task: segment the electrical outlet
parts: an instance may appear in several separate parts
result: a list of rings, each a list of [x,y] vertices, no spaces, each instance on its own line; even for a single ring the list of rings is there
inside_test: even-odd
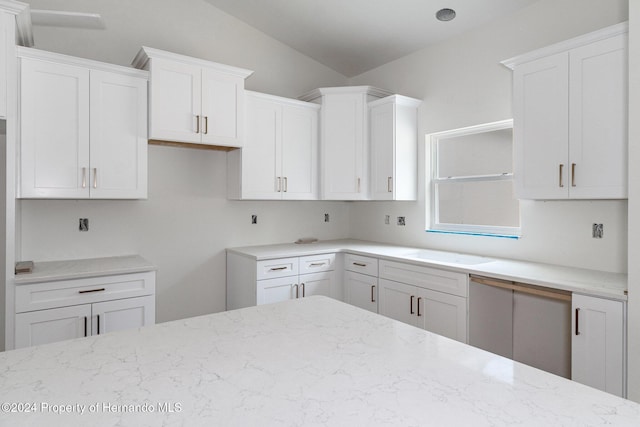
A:
[[[257,215],[253,214],[255,215],[251,215],[251,224],[257,224]]]
[[[324,222],[328,222],[330,221],[330,217],[328,213],[325,213],[324,216]]]
[[[592,226],[592,237],[600,239],[603,238],[603,224],[594,223]]]
[[[84,232],[89,231],[89,219],[87,218],[79,218],[79,231]]]
[[[390,223],[390,215],[385,215],[385,217],[384,221],[385,225],[389,225]]]
[[[405,217],[404,216],[400,216],[398,217],[397,218],[397,225],[400,226],[404,226],[406,225],[405,221]]]

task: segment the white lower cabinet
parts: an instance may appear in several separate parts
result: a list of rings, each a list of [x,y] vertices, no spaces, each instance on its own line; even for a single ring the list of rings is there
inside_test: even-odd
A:
[[[378,278],[376,277],[350,271],[344,271],[345,302],[350,304],[375,313],[378,313]]]
[[[155,323],[155,272],[130,274],[20,285],[16,289],[15,348],[19,348],[100,334],[150,325]]]
[[[572,379],[576,381],[590,386],[622,397],[626,396],[625,369],[625,302],[576,294],[573,294],[572,299],[573,316],[572,321]]]
[[[386,316],[462,342],[467,342],[467,298],[468,278],[466,274],[389,261],[381,260],[379,264],[379,274],[378,307],[379,313]]]
[[[317,295],[321,295],[341,299],[341,293],[336,283],[334,270],[336,257],[334,253],[263,260],[258,261],[254,258],[244,256],[231,252],[227,252],[227,306],[228,310],[289,300]]]

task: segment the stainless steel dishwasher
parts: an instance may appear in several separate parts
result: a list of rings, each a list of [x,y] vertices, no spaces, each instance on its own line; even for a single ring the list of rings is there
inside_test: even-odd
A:
[[[486,277],[471,275],[469,286],[469,344],[566,378],[571,378],[571,292]]]

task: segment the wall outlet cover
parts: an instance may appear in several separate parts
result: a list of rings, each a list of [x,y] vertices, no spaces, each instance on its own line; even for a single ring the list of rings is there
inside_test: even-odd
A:
[[[328,222],[330,221],[330,217],[328,213],[325,213],[324,216],[324,222]]]
[[[251,224],[257,224],[257,215],[251,215]]]
[[[603,238],[603,224],[599,223],[593,223],[592,228],[592,237],[600,239]]]
[[[406,224],[405,218],[404,216],[401,216],[397,217],[397,225],[400,226],[405,226]]]
[[[89,219],[87,218],[79,218],[79,231],[84,232],[88,231],[89,229]]]

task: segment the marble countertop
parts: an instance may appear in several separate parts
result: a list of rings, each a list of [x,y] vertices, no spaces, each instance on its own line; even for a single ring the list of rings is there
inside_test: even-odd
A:
[[[494,258],[409,247],[349,239],[322,241],[310,244],[280,244],[229,248],[228,251],[258,260],[310,255],[332,252],[346,252],[395,261],[408,262],[413,264],[429,266],[524,283],[619,300],[627,300],[627,275],[622,273],[612,273],[586,269],[531,262]]]
[[[0,402],[10,403],[0,413],[0,425],[23,426],[258,426],[371,426],[386,425],[533,426],[638,425],[640,406],[635,403],[373,313],[324,297],[312,297],[170,322],[142,328],[0,353]]]
[[[34,267],[32,273],[15,275],[15,285],[25,284],[92,277],[121,274],[136,273],[156,270],[155,266],[145,259],[138,255],[82,259],[75,260],[34,262]]]

